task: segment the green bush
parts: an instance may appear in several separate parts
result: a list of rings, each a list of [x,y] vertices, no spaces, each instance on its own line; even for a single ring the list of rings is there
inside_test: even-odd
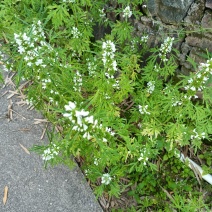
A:
[[[127,195],[133,196],[141,210],[151,208],[155,210],[169,210],[182,208],[187,211],[187,204],[194,208],[194,201],[200,194],[194,193],[198,183],[193,172],[178,159],[178,151],[185,147],[193,149],[194,153],[202,155],[203,160],[207,160],[207,165],[211,166],[211,145],[203,151],[203,145],[202,140],[209,140],[212,133],[211,96],[210,88],[212,69],[212,59],[208,58],[207,62],[197,65],[195,71],[188,76],[176,76],[178,51],[172,48],[178,38],[171,35],[164,37],[160,46],[149,47],[148,42],[148,35],[136,36],[132,21],[142,15],[139,10],[142,0],[131,3],[125,0],[114,2],[106,1],[72,0],[21,0],[5,0],[0,3],[1,32],[9,42],[5,44],[2,50],[11,57],[4,63],[8,70],[17,71],[16,78],[18,84],[25,80],[30,80],[30,85],[25,90],[27,97],[26,102],[43,112],[46,117],[57,127],[61,129],[59,133],[53,133],[48,146],[34,146],[34,150],[41,154],[45,163],[54,165],[60,163],[71,165],[71,154],[76,158],[98,197],[107,193],[111,196],[119,197],[127,188],[131,188]],[[171,206],[166,202],[170,199],[169,192],[174,193]],[[144,64],[143,59],[147,52],[151,53]],[[199,209],[207,208],[206,203],[201,203]],[[203,95],[202,99],[197,95],[198,91]],[[102,35],[98,35],[97,30],[102,30]],[[178,202],[180,196],[183,201]]]

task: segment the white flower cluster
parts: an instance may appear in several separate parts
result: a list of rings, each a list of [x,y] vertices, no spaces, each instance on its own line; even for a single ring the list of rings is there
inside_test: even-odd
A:
[[[159,72],[160,70],[160,66],[159,65],[155,65],[154,68],[155,72]]]
[[[44,151],[42,155],[42,159],[45,161],[51,160],[52,159],[57,155],[59,154],[59,147],[54,144],[53,143],[52,147],[50,147],[45,150]]]
[[[114,59],[115,54],[114,54],[116,50],[115,44],[110,40],[105,41],[107,42],[103,42],[102,47],[103,51],[102,58],[103,56],[102,60],[104,65],[105,66],[112,64],[110,63],[114,61],[116,64],[116,60],[115,62]],[[112,70],[117,70],[116,68],[117,67],[113,65],[113,69],[114,67],[115,69]]]
[[[27,66],[31,67],[34,64],[38,67],[46,68],[44,67],[47,65],[43,64],[42,54],[41,53],[41,49],[44,47],[48,49],[48,51],[52,51],[53,49],[45,42],[45,38],[46,38],[42,28],[41,23],[39,20],[37,23],[33,24],[31,29],[29,33],[24,32],[24,33],[17,34],[15,33],[14,35],[15,41],[18,47],[18,52],[25,57],[24,58],[24,59],[27,65]]]
[[[197,91],[201,92],[205,87],[205,85],[208,80],[210,75],[212,75],[212,57],[209,61],[208,59],[206,63],[200,63],[199,69],[198,70],[196,74],[191,78],[187,81],[189,83],[184,87],[189,93],[189,97],[187,98],[195,97],[193,98],[198,98],[198,96],[196,94]]]
[[[206,134],[207,133],[203,132],[199,134],[196,130],[195,128],[193,131],[194,135],[190,135],[192,136],[190,137],[193,141],[193,139],[197,139],[200,140],[205,138]]]
[[[105,173],[107,174],[103,174],[101,178],[101,180],[102,184],[109,185],[112,179],[113,178],[109,175],[111,174]]]
[[[142,152],[141,150],[140,157],[139,156],[138,161],[143,161],[143,164],[146,165],[146,162],[150,159],[145,155],[147,155],[145,147]]]
[[[129,18],[132,16],[132,11],[131,11],[129,6],[127,6],[123,11],[123,17],[126,18],[124,17]]]
[[[155,88],[155,81],[151,81],[147,83],[147,91],[149,94],[153,93],[153,92]]]
[[[146,114],[150,115],[150,112],[147,111],[148,107],[148,105],[143,106],[139,105],[138,104],[139,112],[142,114]]]
[[[73,87],[74,91],[79,91],[80,92],[81,91],[82,83],[82,76],[79,72],[78,70],[75,74],[74,79],[73,77],[73,81],[75,86]]]
[[[100,159],[96,158],[94,158],[94,165],[98,166],[99,162]]]
[[[51,79],[43,79],[41,80],[42,84],[42,88],[45,89],[46,89],[48,83],[51,83]]]
[[[108,40],[109,41],[103,42],[102,47],[103,50],[102,59],[104,65],[107,70],[107,72],[105,72],[105,76],[109,79],[113,79],[115,78],[114,75],[117,70],[117,63],[115,59],[114,61],[115,52],[116,50],[115,45],[112,41]],[[114,85],[112,86],[115,88],[119,88],[119,82],[116,78]]]
[[[101,18],[105,18],[106,16],[105,12],[104,11],[104,7],[103,9],[99,9],[99,15]]]
[[[147,35],[145,35],[141,37],[141,42],[146,43],[147,43],[149,36]]]
[[[65,109],[67,112],[63,114],[63,116],[69,118],[69,119],[75,126],[71,129],[73,130],[84,133],[83,136],[83,138],[90,140],[92,137],[88,131],[89,124],[90,125],[92,125],[92,129],[90,131],[95,129],[99,129],[103,131],[112,136],[114,135],[114,133],[111,128],[105,127],[107,128],[103,129],[102,124],[98,124],[98,121],[94,119],[94,118],[91,114],[89,117],[89,112],[84,110],[77,110],[76,108],[76,104],[73,102],[69,102],[68,105],[65,105]],[[107,138],[103,138],[103,142],[107,142]]]
[[[89,76],[93,76],[95,74],[97,67],[96,63],[95,65],[96,59],[95,57],[94,60],[95,61],[90,61],[88,57],[86,60],[87,61],[87,65],[89,74]]]
[[[78,29],[79,28],[73,27],[71,32],[73,36],[73,38],[78,38],[82,35]]]
[[[170,53],[172,49],[172,46],[174,38],[168,37],[164,40],[164,41],[163,45],[162,43],[159,51],[159,56],[164,62],[167,61],[169,60],[166,58],[167,53]]]
[[[174,100],[176,99],[172,98],[172,106],[178,106],[182,105],[182,101]]]

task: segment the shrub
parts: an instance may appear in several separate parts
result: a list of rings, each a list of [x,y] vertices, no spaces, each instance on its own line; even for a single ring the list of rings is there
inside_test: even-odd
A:
[[[110,196],[119,197],[126,189],[130,188],[129,194],[136,200],[139,208],[170,209],[179,208],[177,200],[181,194],[186,199],[198,185],[193,173],[186,165],[181,163],[177,157],[178,151],[185,147],[192,149],[195,154],[202,154],[203,159],[211,160],[211,145],[203,151],[207,153],[206,159],[201,152],[204,147],[202,140],[209,140],[212,133],[211,102],[211,93],[210,88],[212,69],[212,59],[208,58],[206,62],[196,66],[195,71],[188,76],[176,76],[178,51],[172,47],[178,38],[174,34],[164,37],[159,46],[149,47],[148,42],[148,35],[136,36],[133,25],[133,20],[140,16],[139,6],[143,2],[138,0],[131,3],[121,0],[114,4],[109,1],[69,0],[58,1],[46,0],[19,1],[5,0],[0,4],[1,8],[0,16],[2,20],[0,27],[9,42],[5,45],[3,50],[10,56],[10,60],[5,62],[6,68],[17,72],[16,79],[18,84],[23,80],[30,80],[30,85],[24,90],[27,94],[27,103],[42,111],[55,127],[60,128],[60,133],[54,134],[48,146],[35,146],[33,149],[41,154],[45,164],[52,164],[63,163],[70,165],[72,155],[76,158],[98,197],[106,193]],[[172,206],[167,206],[168,192],[176,193],[176,198]],[[105,31],[102,36],[96,35],[95,29],[99,28]],[[147,52],[151,53],[145,62],[142,61]],[[199,195],[194,194],[194,198]]]

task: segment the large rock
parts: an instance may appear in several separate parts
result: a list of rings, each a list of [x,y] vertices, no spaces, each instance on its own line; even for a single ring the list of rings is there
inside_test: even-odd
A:
[[[186,17],[188,10],[193,2],[195,1],[193,0],[150,0],[147,2],[147,6],[152,16],[156,16],[160,18],[162,22],[170,24],[176,24],[180,22]]]

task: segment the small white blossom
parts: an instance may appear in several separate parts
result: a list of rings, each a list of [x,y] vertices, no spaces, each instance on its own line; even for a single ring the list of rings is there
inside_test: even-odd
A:
[[[141,41],[145,43],[148,41],[149,36],[147,35],[145,35],[141,37]]]
[[[59,154],[59,147],[57,147],[54,143],[53,145],[45,150],[44,151],[42,155],[43,160],[46,161],[53,159],[55,156]]]
[[[99,9],[99,15],[101,18],[105,18],[106,16],[105,12],[104,11],[104,7],[103,9]]]
[[[96,167],[99,163],[99,159],[95,158],[94,161],[94,165],[96,165]]]
[[[148,107],[148,105],[143,106],[139,105],[138,104],[139,112],[142,114],[146,114],[150,115],[150,112],[147,111]]]
[[[163,45],[162,43],[160,48],[159,52],[160,50],[159,56],[164,62],[168,60],[166,57],[167,53],[171,52],[173,42],[174,38],[168,37],[164,40],[164,41]]]
[[[35,63],[37,67],[38,66],[40,65],[44,62],[43,61],[42,59],[38,59]]]
[[[82,35],[81,34],[78,29],[79,28],[73,27],[71,32],[73,36],[73,38],[78,38]]]
[[[182,105],[182,102],[180,101],[176,101],[172,103],[172,106],[178,106]]]
[[[143,161],[143,164],[146,165],[146,161],[147,162],[149,158],[145,156],[144,157],[144,153],[140,153],[140,158],[139,156],[138,161]]]
[[[23,37],[23,40],[27,42],[31,40],[30,39],[26,34],[25,32],[22,37]]]
[[[123,17],[128,17],[129,19],[132,15],[132,11],[131,11],[129,6],[127,6],[123,11]]]
[[[155,88],[155,81],[151,81],[147,83],[147,92],[151,94],[154,90]]]
[[[115,45],[112,41],[108,40],[109,41],[103,42],[102,47],[102,49],[106,51],[106,52],[110,52],[114,53],[116,50]]]
[[[67,103],[69,104],[64,106],[66,110],[67,111],[71,111],[75,109],[76,108],[76,104],[75,103],[70,101],[71,102]]]
[[[18,48],[18,52],[21,54],[23,54],[25,52],[25,48],[23,46],[19,46]]]
[[[105,173],[107,174],[103,174],[101,178],[101,180],[102,184],[109,185],[112,179],[110,175],[111,174]]]

